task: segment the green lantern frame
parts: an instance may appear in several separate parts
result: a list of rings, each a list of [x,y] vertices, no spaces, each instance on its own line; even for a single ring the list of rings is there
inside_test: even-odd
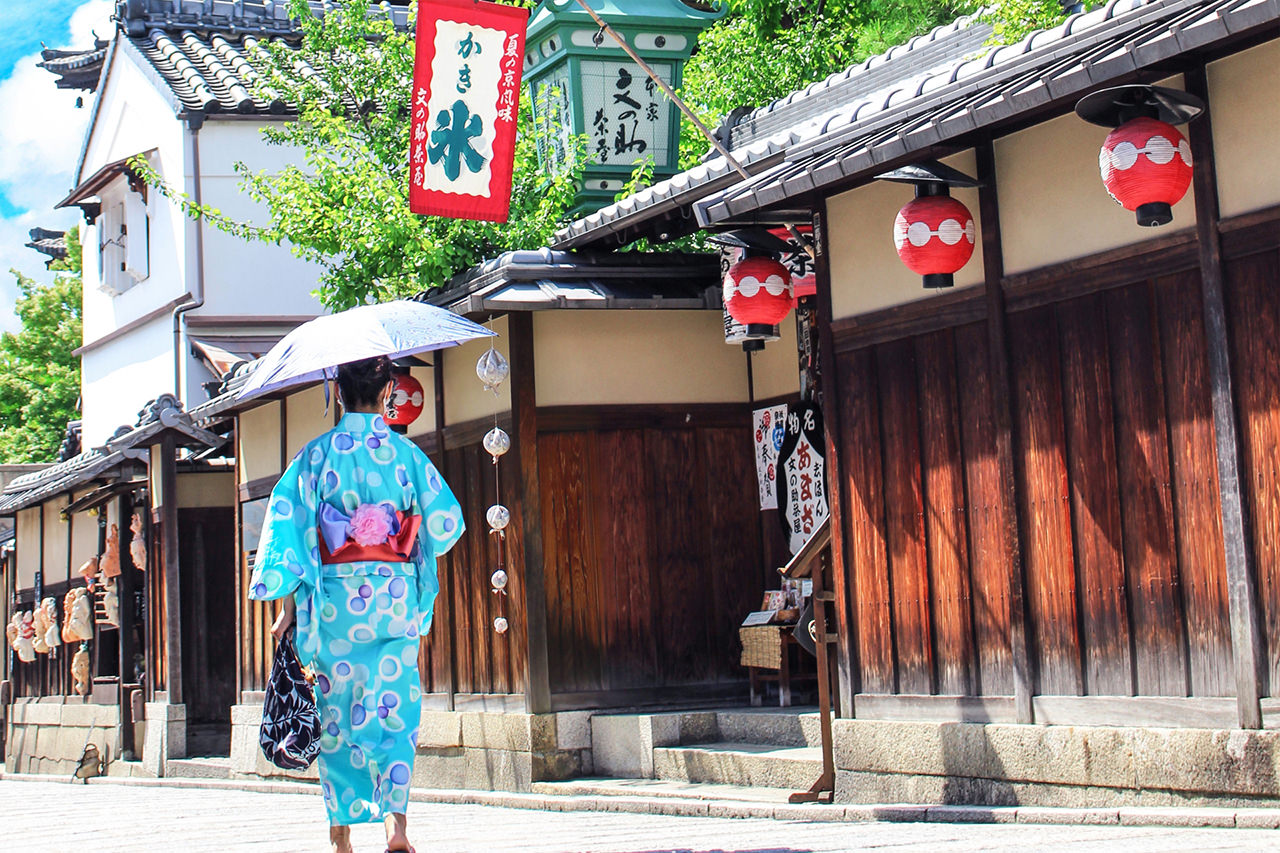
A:
[[[531,17],[526,38],[524,73],[538,119],[546,106],[538,97],[539,86],[561,80],[566,89],[561,99],[569,108],[570,135],[592,135],[586,112],[583,69],[584,62],[601,61],[635,67],[632,59],[603,32],[576,0],[543,0]],[[659,74],[670,68],[669,85],[678,90],[682,82],[683,68],[695,48],[699,34],[726,14],[727,6],[705,13],[676,0],[585,0]],[[592,157],[584,168],[583,185],[577,193],[573,215],[584,215],[612,202],[645,154],[628,161],[602,164]],[[659,92],[668,112],[667,161],[652,163],[655,181],[676,175],[678,168],[681,117],[678,107]],[[539,150],[545,167],[556,168],[560,165],[549,161],[552,152]],[[640,71],[641,86],[648,79]]]

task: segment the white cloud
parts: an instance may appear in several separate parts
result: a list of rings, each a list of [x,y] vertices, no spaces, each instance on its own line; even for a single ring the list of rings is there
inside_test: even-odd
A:
[[[18,61],[12,75],[0,82],[0,115],[7,117],[0,125],[0,190],[19,212],[13,216],[0,219],[0,329],[16,329],[17,322],[12,312],[16,291],[8,271],[12,267],[47,280],[42,256],[24,247],[30,227],[66,228],[77,223],[78,211],[53,211],[53,207],[70,189],[92,102],[90,93],[57,89],[54,76],[36,66],[38,53]],[[45,42],[60,46],[88,47],[92,42],[91,30],[106,38],[113,32],[109,20],[112,4],[109,0],[90,0],[73,13],[66,37],[51,33]],[[74,103],[83,95],[85,106],[77,110]]]

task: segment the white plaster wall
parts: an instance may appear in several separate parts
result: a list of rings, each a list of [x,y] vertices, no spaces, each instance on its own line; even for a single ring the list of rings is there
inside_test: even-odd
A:
[[[311,293],[317,286],[320,268],[295,257],[287,246],[245,241],[208,226],[204,235],[206,266],[206,304],[191,315],[317,315],[325,310]],[[237,120],[221,121],[207,120],[199,134],[201,181],[204,202],[220,209],[225,215],[240,221],[264,223],[268,220],[266,207],[253,202],[241,188],[242,179],[235,171],[235,163],[243,161],[251,171],[278,172],[291,162],[302,160],[293,149],[267,145],[260,132],[265,123]],[[189,167],[187,177],[194,178]]]
[[[1280,67],[1280,41],[1273,41],[1210,64],[1208,74],[1220,208],[1222,216],[1232,216],[1280,203],[1280,157],[1277,153],[1276,131],[1280,128],[1280,98],[1276,97],[1277,71]]]
[[[476,362],[491,344],[509,360],[511,356],[507,316],[494,319],[492,327],[499,337],[472,341],[461,346],[430,353],[426,357],[434,363],[443,363],[445,394],[445,425],[457,424],[511,410],[511,379],[499,386],[498,395],[485,390],[475,371]]]
[[[537,311],[533,317],[537,406],[620,404],[742,402],[748,400],[747,366],[741,349],[724,343],[723,320],[720,311],[564,311]]]
[[[273,401],[242,412],[238,415],[238,434],[239,438],[238,457],[241,482],[246,483],[263,477],[280,474],[282,470],[280,456],[280,422],[281,402]]]
[[[42,547],[40,531],[42,509],[38,506],[19,511],[16,516],[17,566],[17,590],[29,589],[34,586],[35,573],[40,570],[42,556],[41,551]]]
[[[170,317],[166,314],[119,338],[82,354],[82,391],[83,445],[86,449],[101,446],[120,425],[134,425],[143,405],[163,393],[174,389],[172,331]]]
[[[1085,122],[1072,113],[995,141],[995,151],[1005,272],[1013,274],[1132,244],[1196,225],[1192,190],[1173,208],[1174,222],[1156,229],[1138,226],[1134,214],[1118,205],[1109,195],[1099,176],[1098,154],[1109,130]],[[1181,87],[1181,77],[1161,84]]]
[[[910,185],[883,181],[875,181],[862,187],[831,197],[827,204],[833,319],[851,317],[945,294],[946,290],[923,289],[921,278],[906,267],[898,256],[893,240],[893,226],[898,213],[915,195]],[[977,190],[973,189],[953,189],[951,194],[969,208],[977,227],[977,243],[970,259],[955,276],[956,288],[983,282],[982,229]],[[975,158],[970,150],[942,161],[972,177],[976,174]]]
[[[780,341],[767,343],[765,349],[751,355],[753,390],[755,400],[764,400],[799,393],[799,361],[797,351],[797,335],[794,311],[780,325]],[[733,345],[739,349],[741,345]]]
[[[338,413],[337,400],[330,399],[327,414],[324,396],[324,386],[318,384],[287,396],[284,402],[286,409],[286,459],[291,461],[296,454],[310,441],[333,427]]]
[[[183,124],[177,120],[170,104],[128,54],[116,46],[107,83],[100,91],[96,122],[90,127],[85,159],[78,180],[84,180],[109,163],[155,148],[151,163],[172,187],[184,191],[185,151]],[[84,249],[84,343],[89,343],[177,297],[186,290],[186,243],[191,226],[176,205],[150,190],[149,197],[151,246],[150,277],[115,298],[98,290],[98,241],[96,228],[86,228],[81,238]],[[120,179],[110,190],[122,195],[124,182]]]
[[[70,550],[69,535],[70,531],[69,522],[62,520],[61,512],[68,505],[68,501],[64,496],[49,501],[42,505],[44,520],[44,585],[63,582],[69,579],[69,570],[68,565]]]
[[[85,561],[97,555],[98,539],[98,517],[89,515],[86,511],[73,514],[71,521],[72,527],[72,577],[78,577],[78,570]],[[88,492],[76,495],[78,498]]]

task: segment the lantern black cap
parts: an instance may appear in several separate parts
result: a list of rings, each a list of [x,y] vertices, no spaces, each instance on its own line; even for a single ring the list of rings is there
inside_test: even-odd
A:
[[[876,176],[876,180],[884,180],[917,185],[926,184],[936,184],[947,187],[979,187],[980,182],[955,169],[934,160],[931,160],[898,168]]]
[[[1082,119],[1101,126],[1115,128],[1136,118],[1153,118],[1174,125],[1186,123],[1198,117],[1206,108],[1204,102],[1195,96],[1180,90],[1148,85],[1127,85],[1105,89],[1089,94],[1076,103],[1075,111]]]

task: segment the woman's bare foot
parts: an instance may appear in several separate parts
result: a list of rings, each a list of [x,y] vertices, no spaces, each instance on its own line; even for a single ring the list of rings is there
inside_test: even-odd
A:
[[[387,851],[404,851],[404,853],[413,853],[413,849],[408,840],[406,830],[407,819],[405,814],[392,813],[385,819],[385,826],[387,834]]]
[[[350,828],[347,826],[341,826],[335,825],[330,827],[329,838],[330,836],[331,853],[353,853],[350,841]]]

